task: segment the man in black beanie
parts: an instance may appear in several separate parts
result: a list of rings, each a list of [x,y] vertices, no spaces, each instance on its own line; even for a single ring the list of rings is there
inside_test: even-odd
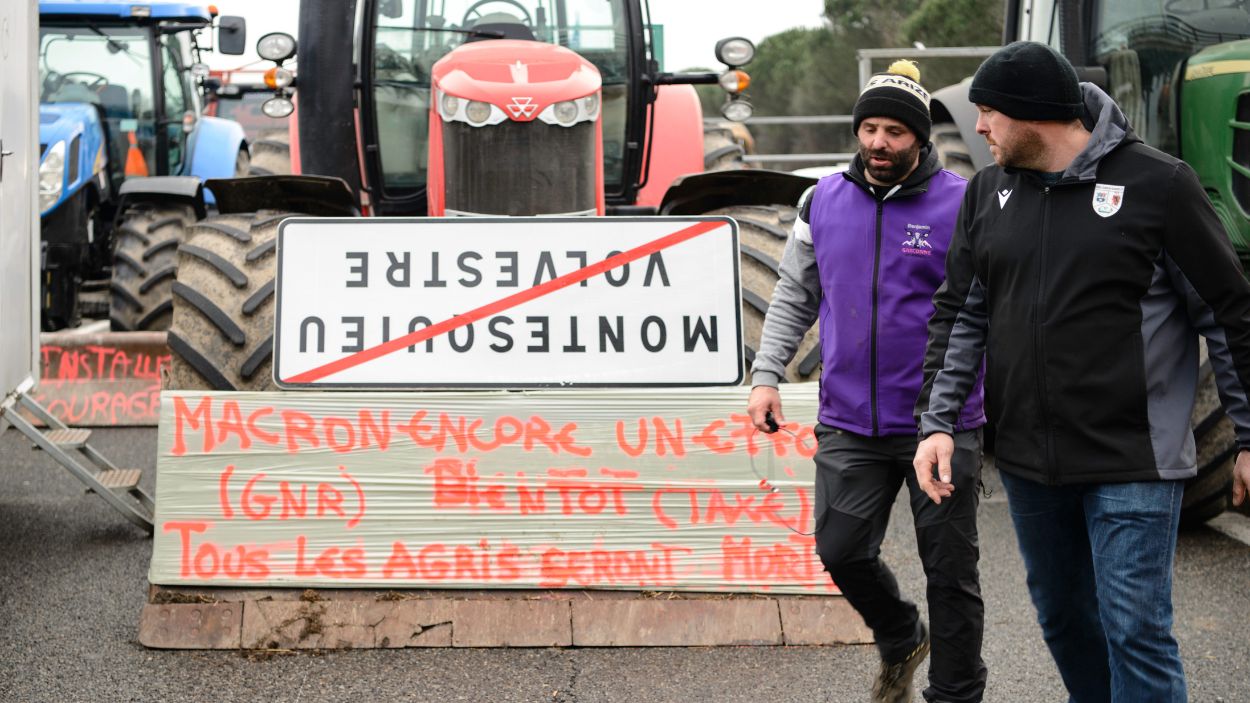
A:
[[[1220,222],[1190,166],[1140,142],[1117,105],[1095,85],[1081,84],[1068,60],[1044,44],[1017,41],[988,58],[974,76],[969,93],[979,112],[977,130],[987,141],[996,164],[980,171],[969,184],[946,262],[946,282],[935,294],[925,362],[925,382],[916,410],[922,438],[914,463],[917,481],[935,503],[950,497],[951,431],[979,370],[985,366],[985,408],[996,429],[996,456],[1043,635],[1073,702],[1185,702],[1187,684],[1172,627],[1171,578],[1184,481],[1196,475],[1196,451],[1189,423],[1198,379],[1198,332],[1205,337],[1222,399],[1241,446],[1234,467],[1234,503],[1243,502],[1250,477],[1250,292]]]
[[[859,153],[846,171],[822,178],[802,199],[792,236],[788,239],[754,363],[748,411],[756,427],[765,433],[785,426],[778,386],[806,333],[819,318],[822,368],[816,463],[816,551],[825,569],[874,634],[881,664],[870,698],[875,703],[911,703],[914,674],[932,649],[924,700],[951,703],[980,703],[988,674],[981,655],[984,611],[979,582],[976,485],[980,472],[980,426],[985,423],[976,388],[956,424],[953,482],[960,496],[936,506],[925,499],[909,466],[917,445],[913,406],[923,379],[922,362],[933,293],[943,281],[944,262],[967,181],[942,167],[930,143],[929,97],[912,62],[898,61],[866,83],[852,112]],[[904,483],[911,499],[918,552],[927,578],[928,623],[903,593],[880,553],[892,507]]]

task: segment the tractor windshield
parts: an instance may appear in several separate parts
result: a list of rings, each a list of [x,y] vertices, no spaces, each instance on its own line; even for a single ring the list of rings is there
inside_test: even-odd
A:
[[[135,27],[55,26],[41,25],[39,59],[41,86],[40,101],[47,103],[70,102],[91,103],[100,107],[108,128],[109,158],[116,172],[124,171],[129,175],[147,175],[148,169],[154,164],[156,125],[154,103],[151,46],[146,30]]]
[[[602,112],[605,185],[610,192],[621,186],[625,145],[628,52],[624,0],[378,0],[373,75],[379,148],[386,189],[416,188],[425,184],[431,68],[438,60],[471,37],[474,30],[488,35],[528,39],[562,45],[577,52],[597,66],[603,81]]]
[[[1107,68],[1109,91],[1122,108],[1137,132],[1148,143],[1175,155],[1178,150],[1176,96],[1173,92],[1181,63],[1197,51],[1211,45],[1250,37],[1250,6],[1241,0],[1119,0],[1095,3],[1094,31],[1090,34],[1094,62]]]

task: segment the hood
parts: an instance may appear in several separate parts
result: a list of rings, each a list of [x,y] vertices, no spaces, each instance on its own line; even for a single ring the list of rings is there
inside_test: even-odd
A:
[[[900,195],[908,195],[927,191],[927,182],[943,168],[932,143],[928,143],[920,150],[918,167],[894,190],[890,192],[888,197],[896,197]],[[856,153],[849,168],[843,172],[843,177],[857,184],[875,197],[875,192],[866,178],[864,171],[864,166],[860,155]]]
[[[1085,107],[1082,122],[1092,134],[1085,148],[1064,171],[1063,179],[1091,180],[1095,178],[1098,165],[1102,158],[1120,146],[1141,141],[1132,130],[1127,118],[1110,96],[1093,83],[1080,83]]]
[[[69,142],[74,136],[93,130],[99,130],[99,113],[93,105],[85,103],[41,103],[39,107],[39,140],[42,145],[49,146],[59,141]]]

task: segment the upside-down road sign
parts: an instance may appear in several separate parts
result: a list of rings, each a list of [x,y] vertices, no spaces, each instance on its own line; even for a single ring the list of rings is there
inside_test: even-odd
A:
[[[646,218],[289,219],[279,231],[274,376],[283,388],[510,387],[719,385],[740,384],[743,375],[737,227],[729,218]]]

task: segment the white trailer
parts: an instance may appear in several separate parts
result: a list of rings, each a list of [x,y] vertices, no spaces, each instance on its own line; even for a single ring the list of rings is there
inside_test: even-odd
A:
[[[39,146],[35,107],[38,103],[36,60],[38,14],[36,0],[17,0],[0,4],[0,165],[0,282],[0,363],[0,380],[6,397],[18,391],[28,390],[38,379],[39,363],[38,255],[39,227],[37,197]]]
[[[87,443],[91,431],[70,428],[52,416],[29,395],[39,378],[40,361],[39,256],[40,227],[37,204],[39,145],[36,120],[38,100],[36,55],[38,28],[37,0],[7,0],[0,4],[0,379],[4,396],[0,402],[0,429],[10,423],[137,526],[152,532],[153,500],[139,487],[140,469],[120,469]],[[44,424],[36,427],[30,416]]]

